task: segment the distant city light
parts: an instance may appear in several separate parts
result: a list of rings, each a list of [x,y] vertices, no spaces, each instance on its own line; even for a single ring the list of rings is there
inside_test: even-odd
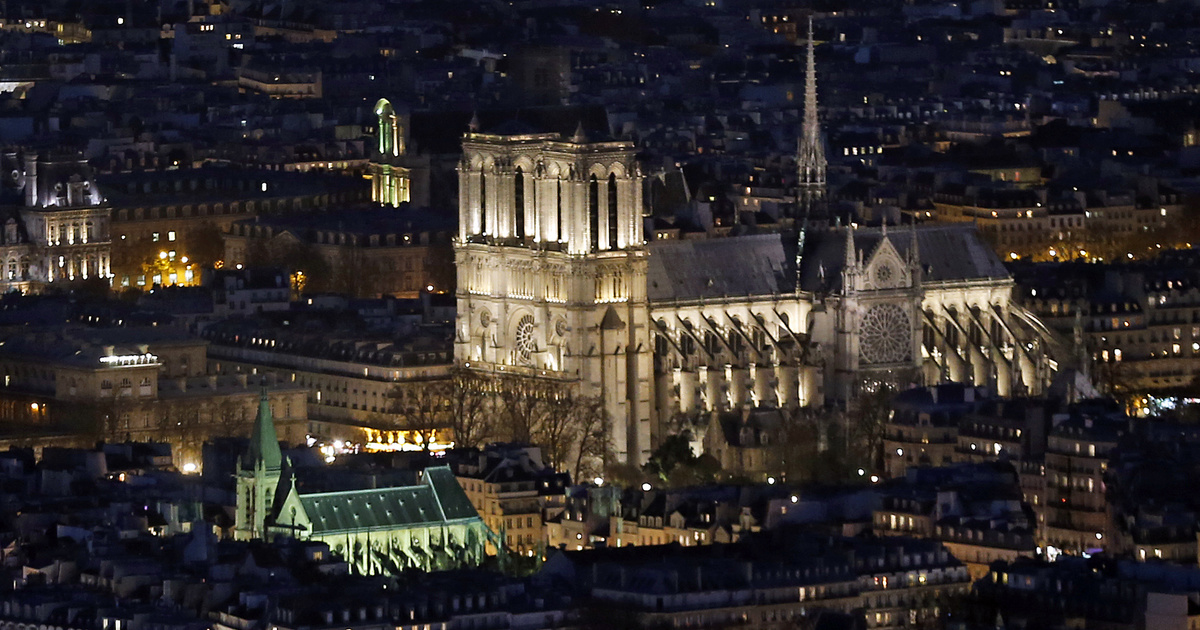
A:
[[[652,485],[648,482],[644,482],[641,487],[642,490],[647,492],[651,490],[652,489]]]
[[[182,469],[184,473],[194,473],[197,469],[197,464],[188,462],[183,465]]]

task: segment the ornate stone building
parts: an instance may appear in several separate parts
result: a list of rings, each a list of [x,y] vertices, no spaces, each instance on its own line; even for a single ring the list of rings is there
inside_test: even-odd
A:
[[[458,314],[455,358],[470,368],[580,382],[585,394],[603,396],[619,459],[641,463],[664,436],[689,431],[698,453],[718,413],[764,407],[791,409],[835,401],[846,404],[883,383],[898,385],[952,381],[984,385],[1001,395],[1042,392],[1055,369],[1040,321],[1011,300],[1014,283],[996,256],[970,226],[805,230],[801,237],[767,234],[711,239],[642,242],[642,179],[629,142],[589,142],[584,134],[486,133],[466,133],[460,170],[460,224],[456,247]]]
[[[969,226],[891,229],[828,228],[808,233],[800,256],[789,255],[780,235],[759,235],[706,240],[653,243],[649,245],[649,305],[655,333],[656,432],[667,434],[689,430],[698,448],[706,431],[721,430],[713,420],[718,413],[763,407],[789,409],[835,402],[847,404],[883,383],[899,386],[950,381],[985,385],[1001,395],[1042,392],[1055,366],[1035,319],[1012,300],[1013,282],[997,258]]]
[[[616,455],[622,460],[643,461],[648,455],[657,436],[652,434],[652,348],[646,287],[647,251],[643,242],[642,179],[631,142],[591,142],[580,126],[571,138],[556,133],[480,133],[476,121],[463,139],[463,156],[459,166],[460,196],[459,231],[456,244],[458,312],[455,360],[478,369],[580,382],[584,395],[602,396],[609,417]]]
[[[0,235],[0,290],[36,291],[46,284],[55,281],[111,277],[110,268],[109,207],[94,182],[91,169],[82,158],[74,156],[40,155],[35,152],[20,153],[9,151],[2,156],[3,184],[0,188],[0,208],[3,231]]]

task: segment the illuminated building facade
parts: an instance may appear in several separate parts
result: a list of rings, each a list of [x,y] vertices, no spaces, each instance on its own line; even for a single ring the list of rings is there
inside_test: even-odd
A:
[[[0,197],[0,210],[4,210],[0,250],[0,286],[3,290],[36,291],[47,283],[110,277],[109,207],[94,182],[91,169],[81,157],[9,152],[3,155],[3,171],[11,174],[5,179]]]
[[[642,243],[642,181],[630,142],[589,142],[580,130],[569,140],[558,134],[497,135],[472,131],[465,135],[460,168],[460,223],[456,249],[458,312],[455,360],[474,369],[580,382],[585,394],[603,396],[618,460],[642,463],[663,436],[686,433],[699,453],[707,432],[719,430],[717,414],[759,407],[793,409],[837,400],[849,402],[885,383],[896,386],[947,381],[984,385],[1003,396],[1044,391],[1055,369],[1040,321],[1012,301],[1013,281],[996,256],[969,226],[893,229],[812,229],[795,254],[778,234]]]
[[[428,178],[428,156],[412,154],[408,151],[410,126],[410,119],[407,114],[398,112],[387,99],[381,99],[375,104],[374,112],[377,122],[375,133],[376,141],[367,170],[367,175],[371,181],[371,199],[382,205],[395,207],[403,203],[411,203],[421,207],[429,206]]]
[[[459,228],[456,244],[458,313],[455,360],[476,369],[579,381],[584,395],[602,397],[610,420],[613,444],[618,460],[645,461],[652,449],[652,351],[646,286],[647,252],[643,241],[642,178],[632,142],[591,142],[580,126],[570,138],[556,133],[482,134],[475,120],[463,140],[463,156],[458,168],[460,197]]]
[[[206,363],[207,342],[164,327],[110,329],[70,327],[52,329],[24,328],[2,340],[0,355],[0,420],[20,425],[67,427],[79,445],[105,440],[159,441],[171,444],[177,462],[197,463],[202,443],[213,438],[249,434],[258,399],[249,374],[225,375],[209,374]],[[279,418],[280,437],[290,444],[303,441],[307,427],[306,389],[294,384],[273,383],[268,394],[274,417]]]

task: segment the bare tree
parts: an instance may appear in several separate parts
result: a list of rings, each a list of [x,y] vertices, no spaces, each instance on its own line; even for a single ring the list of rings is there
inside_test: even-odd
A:
[[[500,438],[516,442],[532,443],[535,432],[539,431],[545,416],[549,411],[551,403],[559,386],[542,380],[523,376],[507,375],[497,379],[496,385],[497,389],[496,400],[498,407],[496,416],[500,424],[498,432]]]
[[[424,452],[428,453],[432,442],[438,431],[447,428],[447,411],[450,389],[450,381],[422,381],[397,384],[388,394],[387,413],[393,426],[398,429],[415,433],[418,437]]]
[[[574,422],[578,438],[575,450],[575,458],[572,468],[573,480],[585,479],[602,473],[607,462],[612,461],[612,444],[607,413],[601,397],[579,397],[575,406],[576,410]]]
[[[601,398],[582,396],[577,383],[570,382],[558,383],[518,376],[505,376],[496,381],[497,420],[496,434],[498,438],[538,445],[547,464],[559,470],[571,472],[577,479],[581,475],[602,473],[605,462],[609,460],[611,445],[606,415]]]
[[[495,405],[493,401],[492,382],[484,376],[466,369],[454,368],[451,373],[447,390],[446,411],[448,418],[448,424],[453,433],[455,445],[459,447],[478,447],[487,441],[495,429],[492,420]]]
[[[241,402],[232,398],[226,398],[209,406],[213,435],[223,437],[236,437],[248,434],[248,426],[246,410]]]

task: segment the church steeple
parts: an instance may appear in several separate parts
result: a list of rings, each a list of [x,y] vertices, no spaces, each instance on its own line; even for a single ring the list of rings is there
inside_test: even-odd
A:
[[[811,216],[824,196],[826,185],[826,169],[827,165],[818,117],[813,22],[810,15],[808,25],[807,57],[806,64],[804,114],[802,129],[798,144],[797,164],[798,170],[798,194],[797,201],[801,215],[805,217]]]
[[[266,387],[262,387],[257,413],[246,458],[242,462],[243,469],[250,470],[257,470],[261,468],[268,471],[279,471],[282,467],[282,456],[271,410]]]
[[[266,529],[282,474],[284,459],[279,444],[266,387],[262,388],[258,409],[247,450],[238,460],[236,472],[237,499],[235,527],[235,537],[240,540],[266,537]]]

